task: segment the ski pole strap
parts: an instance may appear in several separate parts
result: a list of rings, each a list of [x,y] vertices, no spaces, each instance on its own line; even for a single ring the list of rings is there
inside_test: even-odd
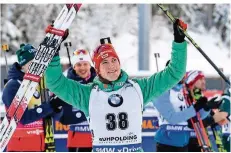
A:
[[[48,33],[49,33],[60,36],[64,36],[65,35],[65,31],[63,30],[57,29],[55,28],[51,25],[50,25],[46,28],[45,32]]]

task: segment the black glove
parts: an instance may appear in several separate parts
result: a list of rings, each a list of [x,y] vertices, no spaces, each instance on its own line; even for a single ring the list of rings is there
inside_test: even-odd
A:
[[[59,56],[59,52],[61,47],[62,42],[65,41],[69,34],[69,29],[67,29],[62,37],[62,40],[60,46],[58,47],[54,56],[55,58],[55,56]],[[45,31],[47,33],[49,33],[54,26],[54,19],[51,24],[51,25],[48,26]],[[58,42],[54,42],[52,43],[56,43]],[[54,46],[56,45],[54,44],[53,44]]]
[[[215,109],[219,108],[222,103],[222,99],[218,97],[215,97],[213,98],[207,102],[207,109]]]
[[[174,25],[173,23],[174,37],[174,41],[178,43],[180,43],[184,42],[185,35],[184,34],[180,28],[179,29],[179,25],[182,29],[186,30],[187,28],[187,24],[185,24],[182,20],[178,19],[176,19]]]
[[[60,52],[62,42],[66,40],[66,39],[69,35],[69,29],[67,29],[64,34],[62,38],[61,44],[60,45],[56,51],[55,55],[53,56],[59,56],[59,50]]]
[[[53,96],[50,100],[50,104],[53,109],[55,113],[57,113],[61,112],[63,104],[62,106],[62,100],[57,97],[58,96]]]
[[[196,104],[193,105],[195,109],[196,113],[197,112],[201,109],[203,109],[201,108],[207,109],[207,103],[208,101],[206,97],[201,97],[201,98],[197,100]]]

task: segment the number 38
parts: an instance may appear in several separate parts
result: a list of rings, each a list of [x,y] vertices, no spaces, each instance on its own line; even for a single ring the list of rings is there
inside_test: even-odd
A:
[[[106,123],[106,128],[110,131],[112,131],[116,129],[118,124],[118,128],[122,130],[123,130],[127,129],[129,125],[128,121],[128,117],[127,113],[123,112],[121,112],[117,115],[117,119],[116,116],[114,113],[110,113],[106,115],[105,119],[108,120],[108,123]]]

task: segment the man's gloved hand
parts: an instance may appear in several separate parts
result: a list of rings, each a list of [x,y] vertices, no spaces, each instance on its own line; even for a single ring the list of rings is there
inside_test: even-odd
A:
[[[217,96],[215,97],[214,97],[207,102],[207,108],[210,109],[218,109],[222,103],[222,101],[221,97]]]
[[[54,56],[59,56],[59,52],[61,47],[62,42],[66,40],[69,35],[69,29],[67,29],[62,37],[62,40],[60,46],[58,47]],[[49,33],[54,26],[54,24],[53,26],[54,21],[52,21],[52,24],[47,27],[45,31],[47,33]]]
[[[201,97],[201,98],[197,100],[197,102],[193,105],[195,109],[195,110],[197,113],[200,109],[205,108],[203,109],[207,108],[207,103],[208,101],[206,97]]]
[[[186,30],[187,28],[187,24],[185,24],[182,20],[178,19],[176,19],[174,24],[173,22],[174,37],[174,41],[178,43],[180,43],[184,42],[185,35],[184,34],[180,28],[179,29],[179,25],[182,29]]]
[[[67,29],[64,34],[62,38],[61,44],[60,45],[57,50],[55,55],[53,56],[59,56],[59,50],[60,52],[62,42],[66,40],[69,35],[69,29]]]
[[[62,102],[57,96],[53,96],[50,101],[50,104],[53,109],[55,113],[57,113],[61,112],[62,108]]]

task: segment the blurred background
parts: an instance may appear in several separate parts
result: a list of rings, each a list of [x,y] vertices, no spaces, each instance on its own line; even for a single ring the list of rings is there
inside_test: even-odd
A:
[[[163,70],[166,62],[170,59],[172,49],[173,33],[172,24],[168,18],[156,4],[83,4],[70,28],[70,32],[69,36],[65,42],[71,42],[72,46],[69,46],[70,54],[77,49],[83,48],[92,52],[99,44],[99,39],[103,37],[110,37],[113,44],[120,58],[122,67],[130,76],[135,77],[149,76],[155,72]],[[188,33],[211,59],[223,72],[228,77],[230,77],[230,17],[230,4],[225,4],[165,4],[164,6],[176,17],[178,17],[188,24]],[[11,66],[17,60],[15,54],[21,43],[29,43],[37,47],[44,38],[45,34],[45,28],[55,19],[62,8],[64,4],[27,4],[1,4],[1,16],[0,20],[1,24],[1,45],[5,44],[9,44],[9,51],[5,54],[1,51],[0,61],[1,67],[0,109],[0,113],[5,113],[4,107],[1,103],[1,97],[4,84],[3,81],[7,76],[6,68]],[[207,93],[210,97],[215,94],[221,94],[227,85],[212,67],[196,49],[191,43],[188,43],[188,48],[187,71],[192,70],[201,70],[205,73],[207,84]],[[66,47],[63,42],[60,53],[64,72],[68,67],[68,59]],[[156,130],[156,125],[149,127],[145,130]],[[59,125],[61,131],[66,128]],[[5,56],[7,60],[8,65],[6,65]],[[56,131],[60,132],[56,125]],[[154,150],[144,150],[148,152]],[[153,145],[146,143],[146,145]]]
[[[122,68],[131,75],[135,74],[148,75],[164,68],[166,61],[171,57],[171,44],[173,40],[173,35],[172,24],[166,15],[160,9],[156,4],[100,4],[90,4],[82,6],[76,18],[70,28],[70,35],[66,41],[73,44],[69,48],[71,53],[77,49],[84,48],[92,52],[95,47],[99,44],[99,39],[103,37],[111,37],[112,42],[118,53],[121,61]],[[226,76],[229,76],[230,42],[230,8],[229,4],[170,4],[172,5],[165,4],[166,8],[176,17],[183,19],[188,25],[188,33],[199,45],[217,66],[224,72]],[[30,43],[37,47],[43,39],[45,35],[44,31],[47,25],[51,23],[56,17],[63,6],[62,4],[47,4],[49,5],[35,4],[28,5],[22,4],[1,4],[1,44],[9,44],[10,50],[6,55],[9,65],[16,61],[15,53],[21,43]],[[187,70],[191,70],[196,69],[204,71],[208,78],[219,78],[216,72],[204,58],[200,54],[190,42],[188,48],[188,57]],[[1,51],[1,78],[6,77],[5,68],[5,60]],[[62,45],[61,50],[63,65],[68,63],[66,48]],[[215,84],[220,88],[224,88],[220,79],[219,85]],[[142,69],[146,72],[141,73]],[[156,59],[153,55],[156,54]]]

